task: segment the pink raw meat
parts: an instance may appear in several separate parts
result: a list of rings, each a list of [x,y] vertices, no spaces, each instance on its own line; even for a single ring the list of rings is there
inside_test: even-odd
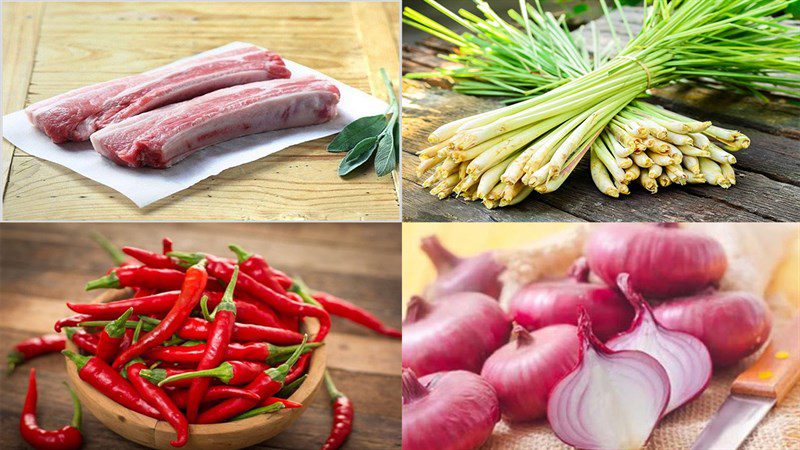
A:
[[[91,136],[91,141],[96,151],[120,165],[135,167],[167,168],[202,148],[245,135],[327,122],[336,115],[336,108],[339,98],[339,91],[330,81],[307,77],[250,83],[223,89],[180,103],[170,105],[129,118],[100,130]]]
[[[77,89],[31,105],[25,111],[31,123],[50,137],[56,143],[87,140],[93,132],[110,124],[132,116],[164,105],[189,99],[225,87],[278,78],[288,78],[291,74],[280,57],[273,52],[251,45],[243,45],[223,51],[133,75]]]

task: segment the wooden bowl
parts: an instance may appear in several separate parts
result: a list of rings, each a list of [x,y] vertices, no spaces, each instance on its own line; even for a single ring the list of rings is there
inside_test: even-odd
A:
[[[287,409],[234,422],[203,425],[190,425],[188,443],[181,449],[238,449],[254,445],[276,436],[302,415],[306,408],[312,401],[323,379],[326,363],[326,349],[324,345],[315,350],[311,358],[307,378],[289,399],[303,404],[303,408]],[[148,447],[158,449],[174,449],[169,442],[175,439],[175,432],[167,422],[157,420],[130,410],[108,398],[80,379],[75,364],[65,357],[68,376],[84,408],[111,430],[127,439]],[[108,292],[97,298],[95,302],[105,302],[128,298],[133,294],[130,290],[117,290]],[[303,321],[311,337],[320,329],[317,319],[307,318]],[[67,349],[78,352],[77,348],[71,341],[67,341]]]

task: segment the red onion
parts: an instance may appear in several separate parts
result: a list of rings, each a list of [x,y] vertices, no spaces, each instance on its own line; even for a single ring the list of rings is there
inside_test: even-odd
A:
[[[555,324],[569,324],[576,325],[578,320],[578,308],[582,306],[586,309],[591,319],[597,336],[603,340],[626,329],[633,318],[633,310],[630,305],[615,289],[602,285],[588,282],[589,269],[585,258],[579,258],[573,265],[566,280],[527,284],[515,293],[510,301],[509,310],[513,320],[527,329],[532,330]]]
[[[483,444],[491,434],[495,425],[500,419],[500,412],[497,399],[491,386],[478,375],[465,371],[442,372],[426,376],[418,379],[412,370],[404,368],[402,374],[402,443],[403,450],[426,450],[433,449],[450,450],[473,449]]]
[[[513,333],[517,335],[517,339],[502,347],[486,360],[480,375],[492,385],[497,395],[503,416],[512,421],[534,420],[545,416],[547,408],[547,400],[552,387],[577,365],[579,344],[576,327],[572,325],[560,324],[542,328],[531,334],[521,326],[515,326]]]
[[[419,297],[412,298],[408,307],[406,319],[403,324],[402,365],[412,369],[420,376],[435,372],[453,370],[466,370],[479,373],[484,362],[495,350],[507,342],[511,328],[511,322],[495,300],[484,294],[470,292],[450,295],[433,304]]]
[[[754,353],[768,340],[771,330],[771,316],[762,299],[745,292],[712,292],[671,300],[655,307],[654,314],[659,323],[668,328],[690,334],[701,340],[707,348],[715,365],[720,366],[730,365]]]
[[[452,253],[442,245],[438,238],[434,235],[422,239],[421,248],[428,256],[436,268],[438,273],[437,279],[429,285],[426,291],[426,296],[434,300],[459,292],[480,292],[495,298],[499,297],[503,285],[498,278],[504,267],[496,261],[491,252],[486,252],[467,258],[460,258]]]
[[[712,238],[692,231],[678,228],[676,224],[645,224],[621,223],[602,226],[595,230],[589,238],[585,251],[591,270],[610,286],[614,286],[619,273],[630,273],[633,288],[647,298],[666,298],[694,294],[710,286],[716,286],[724,274],[727,267],[727,260],[722,246]]]
[[[669,380],[666,371],[654,358],[642,352],[633,350],[613,351],[602,344],[592,332],[588,315],[582,310],[579,322],[580,352],[579,361],[574,370],[565,376],[552,390],[547,409],[548,420],[553,430],[560,439],[569,445],[583,449],[637,449],[644,446],[667,406],[670,394]]]
[[[628,274],[623,273],[618,276],[618,285],[636,310],[636,315],[629,330],[609,340],[605,345],[612,350],[639,350],[655,358],[664,368],[668,374],[670,385],[670,398],[665,415],[700,395],[708,385],[712,374],[712,362],[708,351],[701,341],[690,334],[665,328],[655,319],[649,306],[641,295],[635,292],[630,283]]]

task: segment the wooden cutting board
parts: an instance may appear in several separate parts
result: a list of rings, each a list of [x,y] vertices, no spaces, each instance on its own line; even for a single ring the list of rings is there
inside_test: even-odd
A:
[[[29,104],[78,87],[139,72],[237,40],[249,42],[275,50],[284,57],[316,69],[358,89],[386,99],[379,71],[382,66],[391,74],[398,74],[399,2],[375,3],[171,3],[4,3],[3,8],[3,114],[14,112]],[[251,163],[230,169],[142,209],[117,192],[58,165],[29,156],[4,140],[3,145],[3,211],[5,220],[395,220],[399,217],[399,181],[395,175],[378,178],[370,167],[344,180],[335,173],[342,155],[324,151],[330,137],[298,145]]]
[[[273,266],[300,276],[311,286],[349,299],[370,311],[391,326],[400,328],[401,257],[400,224],[235,224],[75,224],[8,224],[0,225],[0,339],[0,355],[5,355],[12,345],[22,339],[53,331],[52,326],[57,319],[71,314],[64,301],[89,302],[98,294],[81,289],[85,282],[104,274],[111,262],[89,237],[90,231],[99,231],[117,244],[159,248],[162,235],[174,238],[176,249],[202,250],[228,257],[227,245],[233,243],[264,255]],[[326,339],[328,366],[338,387],[352,399],[356,413],[353,432],[343,449],[401,449],[400,341],[379,335],[339,318],[333,318],[332,331]],[[36,367],[39,389],[39,416],[44,427],[53,430],[69,422],[72,411],[70,399],[61,382],[66,380],[63,356],[48,355],[24,364],[11,376],[0,370],[0,439],[3,449],[21,450],[31,448],[20,439],[18,424],[30,367]],[[272,449],[319,449],[330,430],[332,417],[328,397],[322,389],[302,416],[283,433],[253,448]],[[144,449],[108,430],[86,410],[83,421],[85,449]]]
[[[582,161],[567,181],[555,192],[544,195],[533,193],[517,206],[488,210],[479,203],[452,198],[441,201],[429,194],[415,174],[419,159],[414,153],[428,146],[427,135],[438,127],[455,120],[503,106],[498,101],[454,93],[448,80],[434,79],[427,82],[404,80],[403,129],[403,217],[405,221],[433,222],[456,221],[791,221],[800,221],[800,161],[795,156],[800,146],[800,107],[796,101],[773,97],[768,105],[752,97],[701,87],[690,88],[677,86],[656,90],[650,100],[681,114],[712,121],[717,125],[742,131],[752,139],[751,148],[735,153],[737,184],[728,190],[708,185],[669,186],[652,195],[636,184],[629,195],[616,199],[603,195],[591,181],[587,157]],[[431,38],[403,49],[403,72],[430,72],[444,63],[437,55],[450,53],[453,47],[438,39]],[[626,8],[626,15],[633,29],[640,26],[642,18],[641,8]],[[595,21],[604,45],[610,41],[610,33],[604,19]]]

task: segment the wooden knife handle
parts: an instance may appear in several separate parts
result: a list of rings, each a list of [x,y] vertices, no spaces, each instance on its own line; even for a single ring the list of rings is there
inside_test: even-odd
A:
[[[780,403],[800,378],[800,315],[797,315],[787,327],[774,334],[769,344],[755,364],[737,377],[733,383],[731,393],[774,398]]]

